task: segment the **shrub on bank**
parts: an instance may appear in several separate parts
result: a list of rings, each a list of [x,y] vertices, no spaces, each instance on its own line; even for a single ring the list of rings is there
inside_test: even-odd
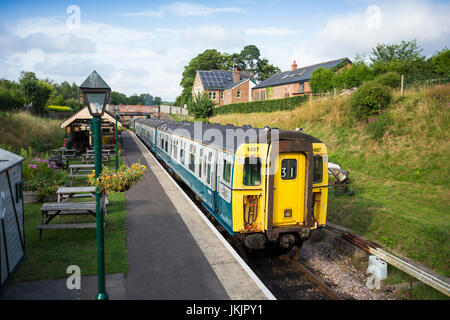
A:
[[[364,120],[371,115],[376,114],[381,110],[386,109],[390,103],[392,99],[392,93],[390,88],[375,81],[369,81],[364,83],[360,86],[356,92],[354,92],[350,99],[350,109],[355,117],[359,120]]]
[[[401,75],[396,72],[388,72],[378,76],[373,80],[376,82],[391,88],[399,88],[401,84]]]

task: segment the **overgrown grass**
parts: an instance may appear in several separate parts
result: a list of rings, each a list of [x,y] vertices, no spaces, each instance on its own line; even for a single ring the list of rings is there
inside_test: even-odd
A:
[[[348,104],[348,97],[341,97],[316,100],[311,104],[306,102],[294,110],[269,113],[238,114],[222,115],[210,118],[210,122],[231,123],[236,125],[249,124],[255,127],[271,126],[289,130],[303,127],[305,132],[322,140],[328,147],[330,161],[341,164],[344,169],[349,170],[356,196],[350,198],[330,196],[328,207],[328,220],[343,225],[370,239],[382,243],[387,247],[412,259],[421,262],[448,277],[450,273],[449,263],[450,259],[450,178],[450,130],[450,84],[406,92],[404,96],[395,90],[393,101],[385,113],[386,117],[382,122],[371,123],[355,121],[350,115]]]
[[[65,134],[65,130],[60,128],[61,120],[52,119],[35,116],[27,112],[0,112],[0,145],[5,145],[10,147],[12,151],[18,153],[21,148],[27,149],[29,146],[38,153],[47,151],[53,148],[61,147],[62,145]]]

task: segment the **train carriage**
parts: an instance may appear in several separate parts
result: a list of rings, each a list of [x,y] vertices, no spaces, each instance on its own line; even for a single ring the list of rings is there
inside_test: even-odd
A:
[[[328,190],[327,151],[326,147],[320,140],[300,132],[281,131],[276,128],[257,129],[249,126],[237,127],[229,125],[177,122],[155,119],[135,120],[134,127],[137,135],[162,162],[196,194],[206,208],[231,235],[242,238],[249,248],[261,248],[275,244],[285,248],[300,243],[310,235],[311,231],[319,229],[326,225],[326,214]]]

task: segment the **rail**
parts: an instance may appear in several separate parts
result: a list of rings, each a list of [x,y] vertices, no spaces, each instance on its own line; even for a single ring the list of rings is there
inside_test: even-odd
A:
[[[398,257],[382,249],[381,245],[354,234],[348,233],[348,229],[332,224],[327,224],[328,227],[335,230],[347,232],[342,237],[350,243],[378,257],[388,263],[394,266],[413,277],[430,286],[448,296],[450,296],[450,282],[448,278],[438,274],[431,270],[425,270],[425,266],[418,266],[418,264],[403,258]]]

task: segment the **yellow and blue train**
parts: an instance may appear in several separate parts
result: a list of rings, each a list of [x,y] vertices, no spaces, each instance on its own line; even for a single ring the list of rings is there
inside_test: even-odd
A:
[[[180,179],[192,190],[215,219],[233,236],[240,238],[248,248],[262,248],[275,245],[285,248],[300,244],[312,234],[326,225],[328,189],[328,161],[327,148],[320,140],[299,131],[285,131],[267,127],[258,129],[247,126],[238,127],[230,125],[178,122],[155,119],[136,119],[134,123],[134,129],[137,135],[147,146],[169,169],[173,175]]]

